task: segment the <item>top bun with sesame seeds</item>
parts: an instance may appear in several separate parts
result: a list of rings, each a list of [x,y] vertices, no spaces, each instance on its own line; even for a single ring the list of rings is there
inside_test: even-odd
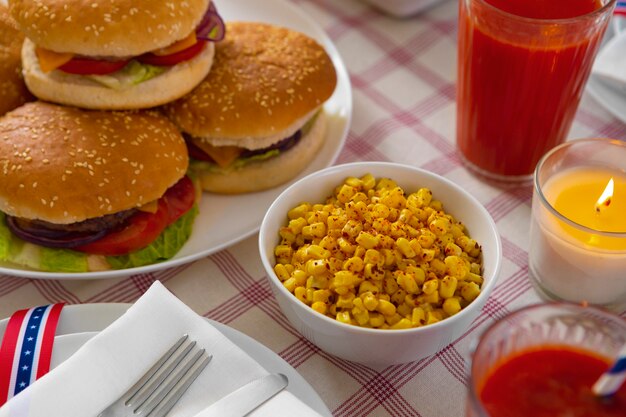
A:
[[[186,134],[192,159],[191,168],[200,177],[204,190],[229,194],[263,190],[285,182],[297,175],[314,157],[325,139],[325,116],[322,110],[323,103],[333,94],[337,81],[334,65],[323,47],[310,37],[291,29],[257,22],[227,22],[225,39],[217,44],[212,70],[204,80],[188,95],[164,107],[164,112]]]
[[[8,10],[4,4],[0,3],[0,115],[1,115],[33,99],[24,83],[21,70],[21,52],[24,36],[19,30],[16,23],[9,14]]]
[[[178,129],[166,118],[155,112],[116,112],[88,111],[41,102],[32,102],[20,107],[0,118],[0,171],[0,211],[11,216],[41,220],[58,224],[68,224],[133,208],[157,199],[184,175],[188,166],[188,158],[184,141]]]
[[[11,0],[9,7],[11,14],[26,37],[22,51],[25,82],[32,93],[42,100],[89,109],[121,110],[147,108],[165,104],[183,96],[193,89],[209,72],[213,61],[214,47],[213,42],[221,40],[224,33],[224,24],[213,3],[207,0],[137,2],[132,0]]]

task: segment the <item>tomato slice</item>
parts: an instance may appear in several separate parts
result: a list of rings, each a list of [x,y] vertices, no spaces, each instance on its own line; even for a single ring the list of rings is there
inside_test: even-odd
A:
[[[174,222],[191,208],[195,202],[195,188],[189,177],[185,176],[174,185],[167,190],[163,197],[159,199],[157,211],[153,213],[140,211],[133,215],[122,229],[111,232],[102,238],[91,243],[73,248],[76,250],[92,254],[111,256],[126,254],[147,246],[155,240],[169,224]]]
[[[196,193],[194,185],[190,178],[185,176],[173,186],[167,190],[162,199],[166,201],[168,210],[168,225],[175,222],[175,221],[192,208],[196,200]]]
[[[82,75],[103,75],[112,73],[118,71],[128,64],[129,60],[110,61],[104,60],[96,60],[84,58],[72,58],[72,59],[58,68],[58,69],[67,73]]]
[[[181,51],[168,55],[161,56],[150,53],[144,54],[136,58],[141,62],[149,65],[162,66],[172,66],[184,61],[190,60],[200,53],[203,49],[207,41],[199,40],[195,44]]]

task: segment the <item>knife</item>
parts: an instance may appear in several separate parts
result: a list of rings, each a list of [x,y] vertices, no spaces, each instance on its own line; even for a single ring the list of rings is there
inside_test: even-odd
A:
[[[225,396],[214,403],[195,416],[196,417],[242,417],[251,412],[284,389],[288,383],[288,378],[284,375],[279,373],[267,375],[251,381]]]

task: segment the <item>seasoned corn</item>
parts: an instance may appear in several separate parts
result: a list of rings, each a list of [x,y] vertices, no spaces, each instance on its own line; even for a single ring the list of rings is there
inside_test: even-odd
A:
[[[468,235],[464,225],[443,211],[442,202],[434,199],[431,190],[423,188],[407,195],[393,180],[384,178],[377,181],[370,173],[360,177],[348,177],[324,203],[313,204],[305,202],[289,210],[287,224],[278,231],[281,241],[274,249],[276,260],[274,271],[281,282],[299,300],[318,312],[347,324],[383,329],[404,329],[432,324],[458,313],[478,296],[483,282],[482,271],[482,253],[480,245]]]

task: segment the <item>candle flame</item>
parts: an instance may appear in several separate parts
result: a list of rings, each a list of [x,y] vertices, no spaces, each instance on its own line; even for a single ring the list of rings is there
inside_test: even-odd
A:
[[[599,213],[602,206],[607,207],[611,204],[611,200],[613,196],[614,190],[614,181],[612,177],[608,182],[603,192],[597,201],[595,207]]]

